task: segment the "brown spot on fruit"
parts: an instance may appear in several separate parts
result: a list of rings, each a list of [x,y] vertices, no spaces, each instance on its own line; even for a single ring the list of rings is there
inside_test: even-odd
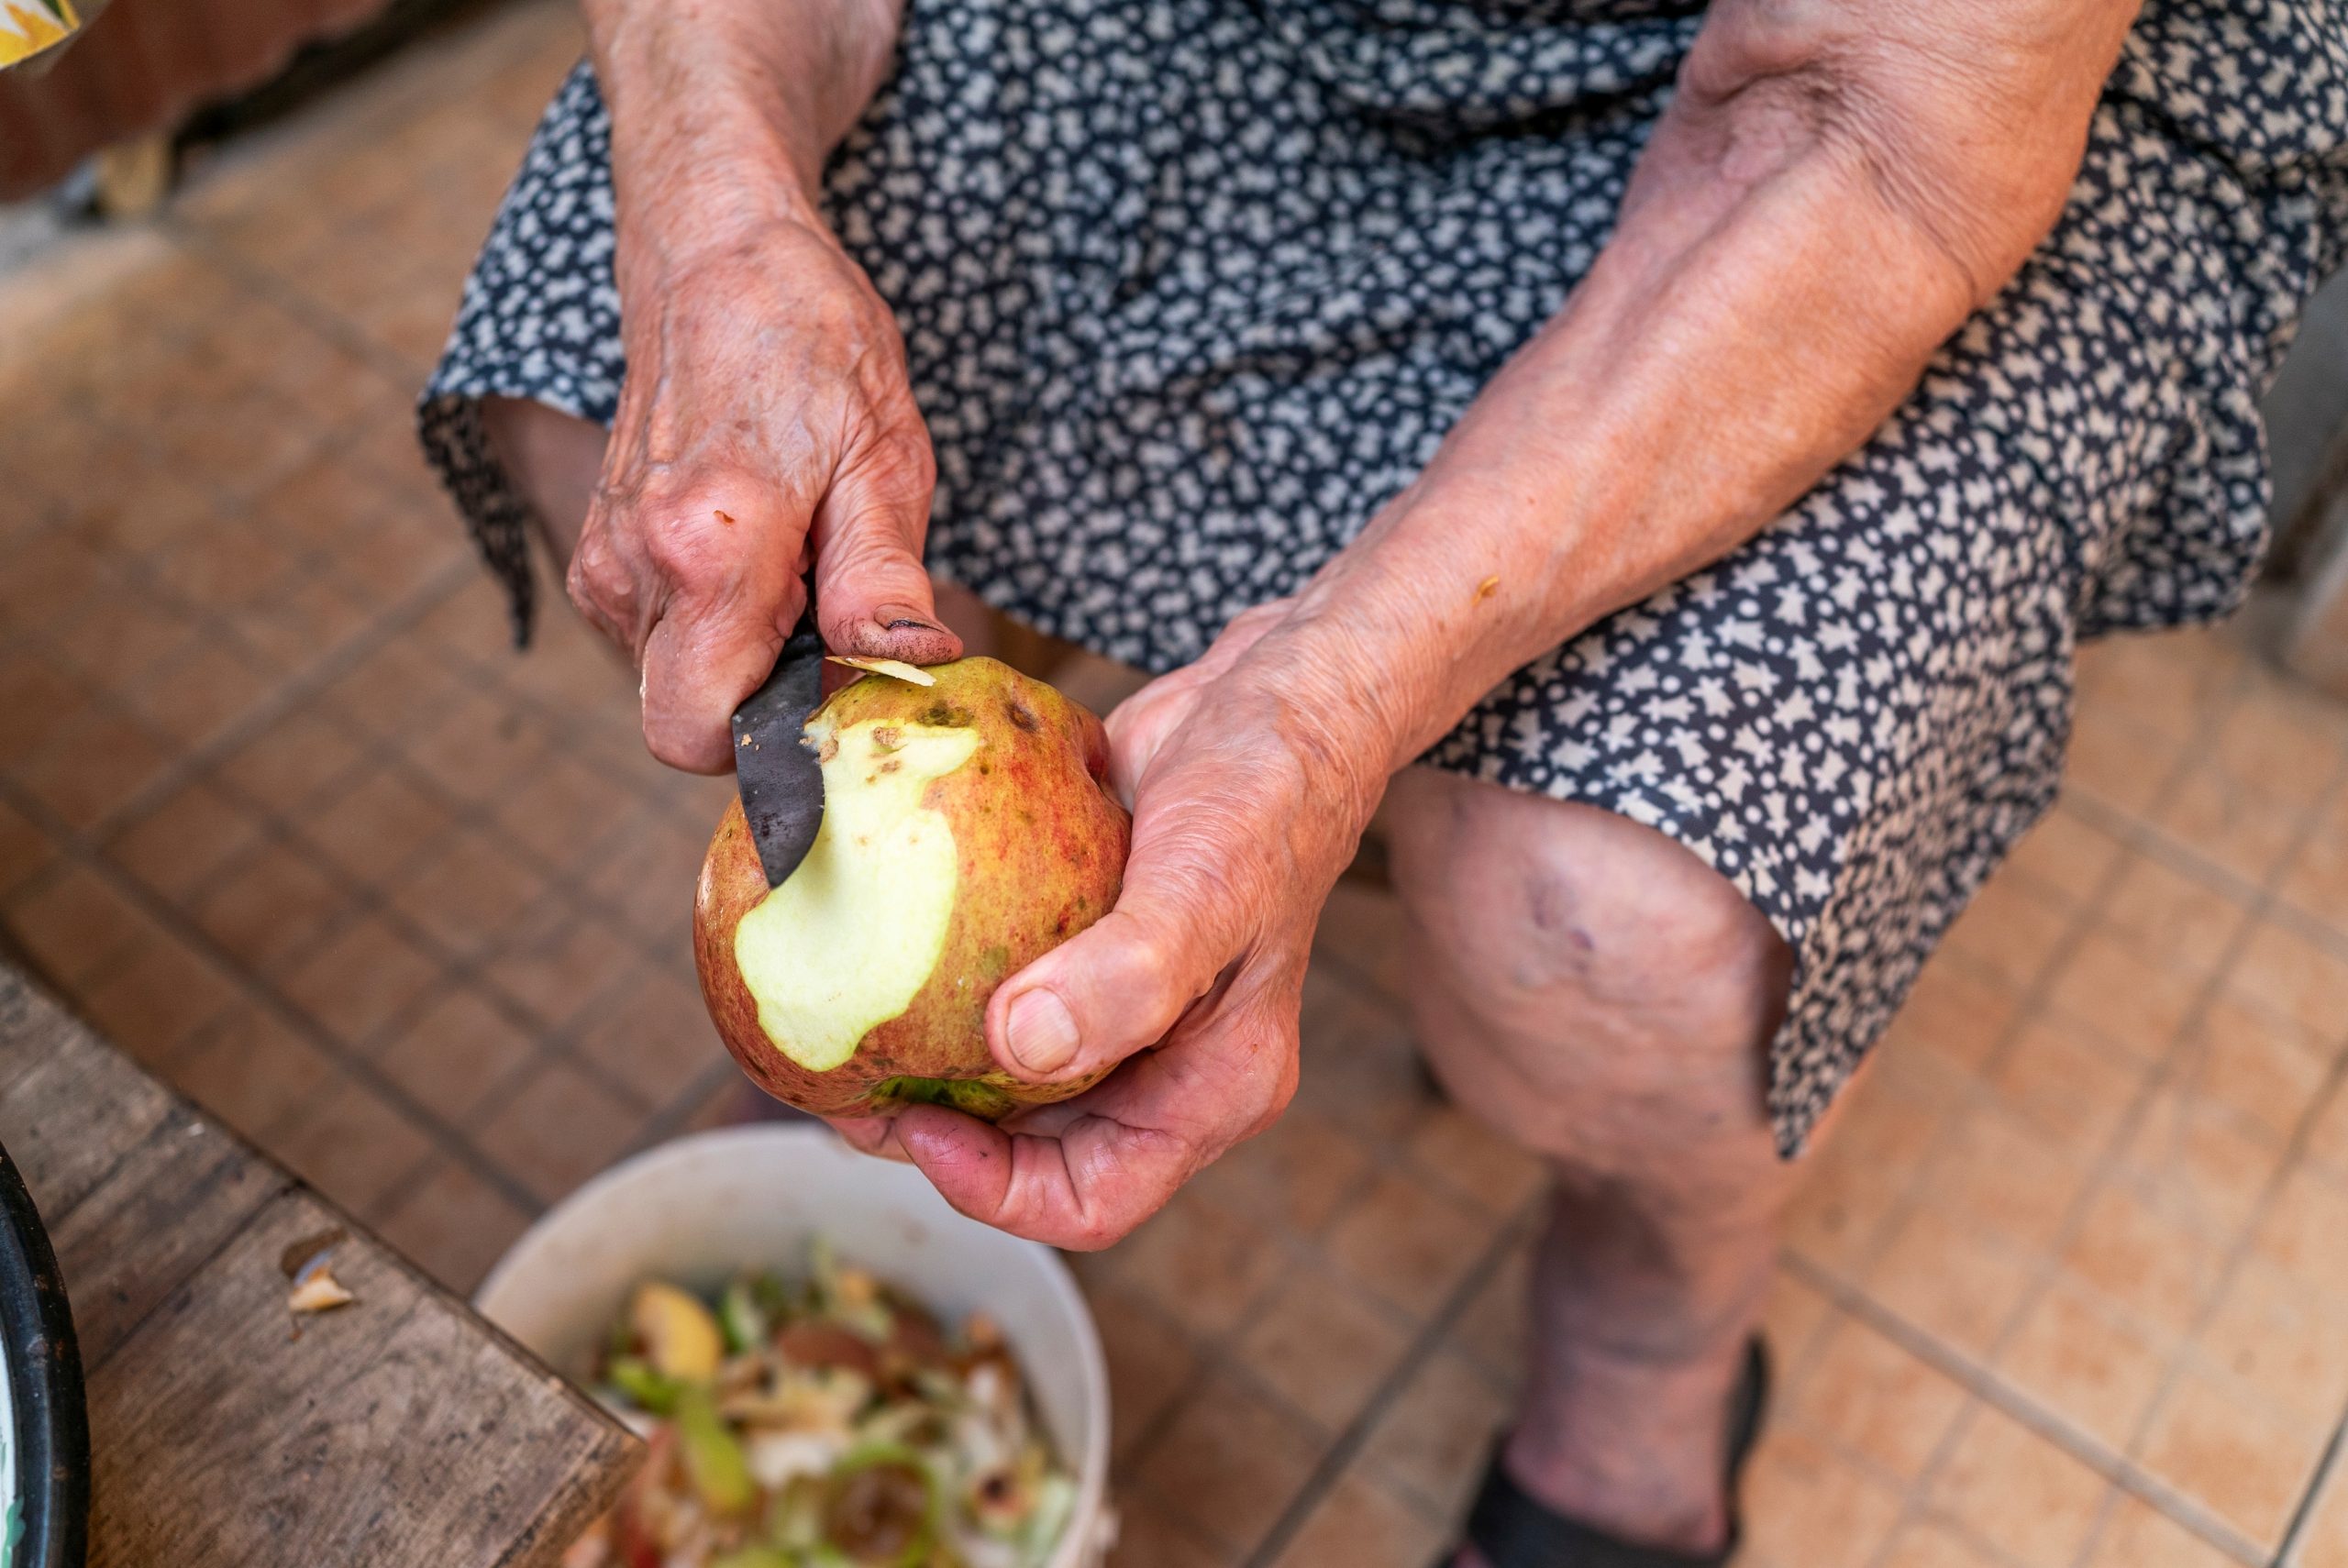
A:
[[[1006,704],[1006,710],[1013,725],[1024,732],[1033,733],[1039,729],[1040,722],[1036,714],[1023,702],[1015,699]]]

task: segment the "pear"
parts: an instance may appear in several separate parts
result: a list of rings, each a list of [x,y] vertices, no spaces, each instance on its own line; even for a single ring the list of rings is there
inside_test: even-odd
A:
[[[1107,790],[1108,745],[1098,718],[1052,688],[988,657],[930,667],[927,686],[887,673],[868,674],[825,699],[803,729],[820,757],[825,793],[824,820],[805,859],[780,887],[770,889],[738,801],[731,802],[711,842],[697,886],[693,942],[705,1002],[728,1051],[766,1091],[821,1115],[881,1115],[914,1102],[942,1103],[991,1120],[1082,1091],[1090,1082],[1034,1087],[997,1069],[983,1038],[987,1002],[1002,981],[1109,911],[1118,894],[1129,842],[1129,818]]]

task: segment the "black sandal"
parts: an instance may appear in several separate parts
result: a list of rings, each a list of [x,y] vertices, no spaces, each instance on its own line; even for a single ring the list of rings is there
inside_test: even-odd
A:
[[[1466,1544],[1472,1545],[1490,1568],[1725,1568],[1740,1545],[1739,1479],[1759,1432],[1768,1391],[1768,1359],[1763,1342],[1756,1338],[1748,1347],[1744,1372],[1731,1403],[1727,1474],[1729,1525],[1726,1543],[1719,1551],[1700,1556],[1623,1542],[1549,1509],[1523,1491],[1506,1472],[1501,1456],[1504,1444],[1496,1446],[1466,1526]],[[1446,1568],[1460,1549],[1454,1547],[1434,1567]]]

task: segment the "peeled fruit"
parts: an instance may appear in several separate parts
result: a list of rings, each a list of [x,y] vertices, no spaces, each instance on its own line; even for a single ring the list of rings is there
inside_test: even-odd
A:
[[[704,999],[723,1040],[749,1076],[778,1099],[822,1115],[879,1115],[914,1102],[943,1103],[989,1119],[1082,1091],[1090,1082],[1034,1087],[998,1070],[983,1039],[986,1005],[1001,981],[1109,911],[1118,893],[1130,835],[1127,815],[1107,790],[1108,748],[1099,720],[1052,688],[986,657],[927,668],[929,686],[876,672],[834,692],[808,720],[804,733],[820,756],[825,791],[824,822],[803,862],[781,887],[770,889],[738,801],[730,803],[706,854],[696,894],[694,944]]]
[[[725,1351],[718,1321],[700,1300],[673,1286],[653,1280],[638,1286],[630,1303],[629,1324],[653,1370],[665,1378],[703,1384],[714,1378]]]

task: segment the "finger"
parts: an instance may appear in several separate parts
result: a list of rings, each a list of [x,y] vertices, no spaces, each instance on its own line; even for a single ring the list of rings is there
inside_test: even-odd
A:
[[[960,657],[961,640],[938,619],[929,577],[921,558],[934,485],[934,465],[927,440],[915,417],[899,435],[873,442],[841,469],[817,512],[814,530],[818,612],[825,644],[833,652],[934,665]]]
[[[981,1221],[1047,1244],[1077,1250],[1097,1250],[1121,1238],[1162,1206],[1196,1166],[1191,1151],[1171,1136],[1094,1116],[1076,1120],[1055,1137],[1013,1134],[942,1107],[916,1106],[901,1115],[898,1137],[914,1162],[956,1209]]]
[[[902,1163],[910,1163],[910,1158],[894,1135],[894,1119],[883,1117],[828,1117],[822,1119],[850,1145],[864,1154]]]
[[[691,772],[719,775],[734,767],[730,719],[737,707],[770,674],[784,637],[774,625],[778,615],[737,603],[703,607],[675,602],[654,624],[642,650],[643,731],[648,750],[664,764]]]

